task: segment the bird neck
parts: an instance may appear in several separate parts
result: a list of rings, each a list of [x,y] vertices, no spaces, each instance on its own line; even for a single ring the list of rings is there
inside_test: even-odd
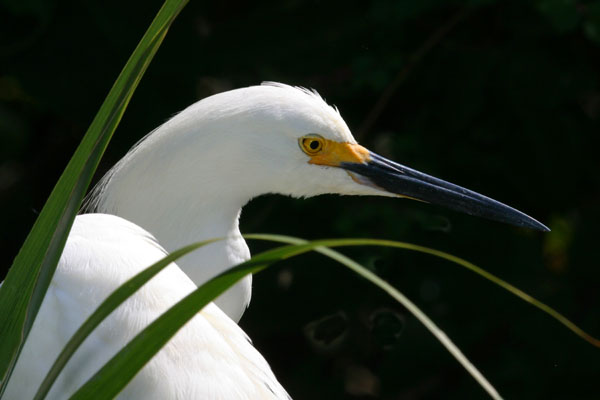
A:
[[[188,148],[180,143],[176,160],[168,158],[173,141],[160,144],[147,142],[154,137],[149,137],[135,148],[106,175],[92,194],[92,206],[95,211],[120,216],[140,226],[150,232],[167,251],[171,252],[191,243],[218,238],[224,239],[205,246],[185,256],[177,261],[178,266],[199,286],[228,269],[250,258],[250,252],[240,233],[238,221],[242,208],[253,196],[245,191],[247,183],[242,181],[243,177],[235,171],[215,168],[219,160],[210,154],[186,154]],[[251,299],[251,278],[247,277],[218,298],[216,304],[234,320],[238,321]],[[157,148],[161,148],[161,153],[155,153]],[[189,147],[198,149],[198,145]]]

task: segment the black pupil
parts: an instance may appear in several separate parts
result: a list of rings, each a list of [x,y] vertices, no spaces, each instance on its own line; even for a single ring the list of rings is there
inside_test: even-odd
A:
[[[309,147],[313,150],[317,150],[319,146],[319,142],[315,140],[312,140],[309,145]]]

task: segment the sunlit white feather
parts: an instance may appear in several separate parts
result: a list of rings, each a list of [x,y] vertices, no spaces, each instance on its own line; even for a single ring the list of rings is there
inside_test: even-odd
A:
[[[102,214],[90,214],[77,217],[55,275],[7,389],[6,399],[31,399],[59,351],[76,330],[101,302],[107,296],[117,287],[148,266],[164,257],[166,253],[145,230],[119,217]],[[211,303],[192,319],[139,373],[120,395],[119,399],[209,399],[220,400],[243,399],[288,399],[287,394],[273,375],[266,361],[252,345],[244,332],[215,305]],[[161,272],[124,303],[95,330],[69,362],[52,389],[49,399],[66,399],[121,348],[154,319],[197,287],[174,263]]]

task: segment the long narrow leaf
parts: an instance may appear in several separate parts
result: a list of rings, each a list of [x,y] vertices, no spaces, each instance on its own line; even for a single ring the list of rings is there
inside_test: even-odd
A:
[[[87,382],[76,392],[72,399],[85,399],[93,395],[98,399],[111,398],[119,393],[137,373],[185,323],[207,304],[248,273],[255,273],[278,261],[313,250],[318,251],[343,263],[384,289],[416,315],[426,326],[474,377],[495,400],[501,398],[493,387],[434,323],[430,320],[411,302],[388,284],[373,275],[365,274],[366,269],[346,257],[322,246],[354,245],[361,241],[351,239],[325,240],[306,242],[301,239],[272,235],[246,235],[256,239],[271,240],[275,238],[281,241],[295,244],[267,251],[255,256],[250,260],[214,278],[200,287],[163,314],[134,338],[116,355],[110,360]]]
[[[125,301],[147,282],[171,263],[183,256],[201,247],[219,240],[215,239],[196,243],[185,247],[171,253],[165,257],[139,273],[124,283],[107,297],[78,329],[64,347],[47,374],[34,397],[34,400],[42,400],[47,395],[56,379],[68,361],[79,347],[98,325]]]
[[[119,353],[78,390],[74,398],[85,398],[90,395],[111,397],[119,393],[137,373],[184,324],[199,310],[248,273],[254,273],[277,261],[314,249],[343,263],[382,288],[412,311],[493,398],[500,398],[495,390],[477,369],[473,366],[453,343],[411,302],[398,291],[345,256],[324,247],[370,245],[396,247],[430,254],[462,265],[478,273],[480,269],[464,260],[446,253],[424,247],[401,242],[371,239],[337,239],[305,242],[301,239],[277,235],[256,234],[244,236],[248,239],[257,239],[293,243],[297,245],[279,248],[262,253],[254,257],[249,261],[215,278],[195,291],[156,320],[137,336]],[[97,392],[101,389],[102,395]]]
[[[78,148],[57,183],[17,256],[0,290],[0,381],[0,398],[4,391],[23,345],[31,328],[48,287],[65,244],[67,236],[85,193],[101,157],[136,87],[161,43],[174,19],[188,0],[167,0],[164,4],[122,71],[96,116]]]
[[[497,285],[549,315],[577,335],[589,343],[596,347],[600,347],[600,339],[594,337],[586,332],[562,314],[546,304],[540,301],[511,284],[466,260],[448,253],[426,247],[404,242],[376,239],[341,239],[336,241],[328,247],[359,246],[379,246],[397,248],[429,254],[446,260],[463,267],[475,273]],[[252,239],[272,241],[283,243],[299,243],[297,238],[282,235],[262,234],[247,234],[243,236],[247,239]]]
[[[420,321],[442,344],[493,399],[502,399],[497,391],[483,375],[468,359],[443,331],[422,311],[411,301],[399,291],[369,270],[350,258],[338,252],[327,247],[317,247],[313,250],[322,254],[346,266],[358,274],[383,290],[400,303]],[[286,236],[261,234],[259,235],[245,235],[246,238],[265,240],[293,244],[303,244],[308,242],[301,239]],[[349,245],[361,245],[358,243],[354,244],[346,243],[344,244],[340,243],[340,246]],[[335,244],[328,243],[328,246],[335,247]]]
[[[80,400],[93,398],[97,400],[111,399],[119,393],[143,367],[177,332],[181,327],[198,313],[207,304],[249,273],[256,273],[271,264],[284,259],[310,250],[314,246],[310,244],[304,245],[284,246],[261,253],[249,260],[217,276],[201,286],[176,304],[149,325],[134,338],[118,353],[110,360],[72,396],[71,400]]]
[[[315,250],[345,265],[355,272],[383,290],[400,303],[416,317],[442,344],[493,399],[502,399],[497,391],[491,384],[442,330],[422,311],[410,300],[387,282],[376,275],[364,267],[346,256],[328,248],[317,248]]]

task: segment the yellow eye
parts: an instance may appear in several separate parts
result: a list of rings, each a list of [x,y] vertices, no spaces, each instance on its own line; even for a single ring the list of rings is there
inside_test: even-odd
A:
[[[308,135],[310,136],[305,136],[299,139],[299,143],[301,148],[306,154],[310,155],[314,155],[318,153],[323,149],[324,139],[317,135]]]

